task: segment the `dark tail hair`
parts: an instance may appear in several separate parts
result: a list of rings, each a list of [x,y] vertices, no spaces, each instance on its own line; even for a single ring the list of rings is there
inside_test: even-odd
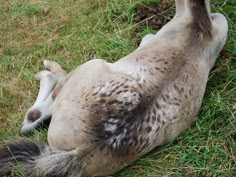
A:
[[[212,22],[208,12],[207,5],[205,1],[206,0],[189,0],[189,4],[191,9],[191,12],[193,16],[195,25],[194,26],[198,32],[200,36],[206,36],[211,38],[212,36]]]
[[[38,144],[33,142],[29,140],[22,140],[17,142],[8,144],[1,146],[0,151],[0,176],[8,175],[17,174],[25,175],[31,177],[82,177],[82,165],[79,157],[76,151],[60,151],[52,152],[46,144]]]

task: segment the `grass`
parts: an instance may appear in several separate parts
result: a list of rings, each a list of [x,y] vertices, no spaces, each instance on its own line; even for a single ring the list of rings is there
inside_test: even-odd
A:
[[[156,2],[152,0],[82,0],[78,1],[70,0],[8,0],[1,1],[0,10],[0,121],[0,141],[19,138],[18,132],[25,112],[31,106],[37,95],[39,85],[33,78],[34,74],[43,68],[42,61],[46,58],[57,61],[68,71],[92,58],[104,58],[111,62],[116,60],[134,50],[137,46],[134,39],[134,34],[140,26],[133,22],[135,7],[143,3]],[[214,0],[212,4],[213,10],[222,13],[229,19],[229,36],[225,49],[229,55],[224,58],[220,57],[211,73],[201,111],[196,122],[183,134],[170,144],[156,149],[117,174],[113,177],[157,177],[161,176],[196,177],[236,177],[236,12],[235,7],[236,3],[232,1]],[[44,131],[37,131],[30,137],[41,141],[46,139]],[[142,28],[137,35],[142,36],[152,30],[148,27]]]

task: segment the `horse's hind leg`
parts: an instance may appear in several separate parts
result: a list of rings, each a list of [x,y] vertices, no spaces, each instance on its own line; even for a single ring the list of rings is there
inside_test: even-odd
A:
[[[50,72],[45,70],[36,74],[36,79],[40,81],[40,87],[38,95],[36,100],[32,107],[27,111],[24,119],[22,128],[21,129],[21,134],[26,134],[30,132],[39,125],[39,121],[38,120],[43,116],[45,112],[48,112],[49,107],[46,107],[48,106],[44,103],[48,102],[48,98],[53,89],[57,83],[57,78]]]
[[[57,63],[53,61],[45,60],[44,61],[44,65],[45,69],[49,71],[55,75],[58,80],[59,83],[66,75],[67,74],[66,71],[63,70],[61,66]]]
[[[175,18],[178,17],[182,16],[186,11],[185,12],[186,9],[186,5],[185,7],[186,3],[186,0],[175,0],[176,11]]]
[[[56,89],[58,93],[58,86],[56,86],[56,84],[60,86],[62,84],[58,83],[65,77],[66,73],[60,66],[60,65],[54,62],[48,61],[44,61],[45,69],[47,69],[36,74],[36,79],[40,81],[40,88],[38,96],[34,104],[27,112],[24,119],[22,128],[21,129],[21,134],[26,134],[30,132],[41,124],[46,120],[50,119],[50,118],[52,114],[52,105],[54,101],[53,94],[55,89]]]
[[[154,38],[155,35],[153,34],[148,34],[146,35],[142,38],[140,45],[139,46],[139,47],[143,47],[144,46],[150,41]]]
[[[187,13],[186,8],[186,0],[175,0],[176,10],[175,18],[179,17],[185,14],[186,11]],[[142,40],[139,46],[139,47],[143,47],[144,46],[152,40],[155,36],[155,34],[149,34],[145,35],[142,39]]]

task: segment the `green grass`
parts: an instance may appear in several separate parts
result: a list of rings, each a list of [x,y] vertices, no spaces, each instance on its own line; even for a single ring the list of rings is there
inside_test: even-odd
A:
[[[25,112],[31,106],[37,95],[39,84],[34,79],[34,74],[43,68],[42,61],[46,58],[57,61],[68,71],[94,57],[103,58],[112,62],[134,50],[137,46],[134,39],[134,34],[139,25],[133,22],[134,10],[137,4],[154,2],[154,0],[84,0],[77,1],[71,0],[39,0],[3,0],[0,6],[0,126],[0,140],[11,140],[19,137],[18,133]],[[232,177],[236,176],[236,12],[235,8],[236,2],[220,0],[212,2],[213,10],[225,14],[229,22],[229,36],[225,48],[229,56],[225,58],[218,58],[217,62],[211,73],[201,111],[196,122],[183,134],[170,144],[156,149],[114,176],[119,177],[156,177],[163,176],[194,177],[207,176]],[[37,140],[46,140],[45,132],[37,131],[30,138]],[[142,36],[148,32],[153,30],[147,27],[141,29],[138,35]]]

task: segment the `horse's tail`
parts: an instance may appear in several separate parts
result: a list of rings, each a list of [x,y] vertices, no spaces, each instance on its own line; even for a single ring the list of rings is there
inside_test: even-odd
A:
[[[32,177],[38,177],[36,176],[45,177],[82,177],[82,160],[81,156],[79,156],[77,151],[54,151],[50,150],[46,144],[40,144],[27,140],[22,140],[17,142],[4,145],[1,146],[0,151],[0,176],[8,175],[13,173],[14,174],[26,175]]]

